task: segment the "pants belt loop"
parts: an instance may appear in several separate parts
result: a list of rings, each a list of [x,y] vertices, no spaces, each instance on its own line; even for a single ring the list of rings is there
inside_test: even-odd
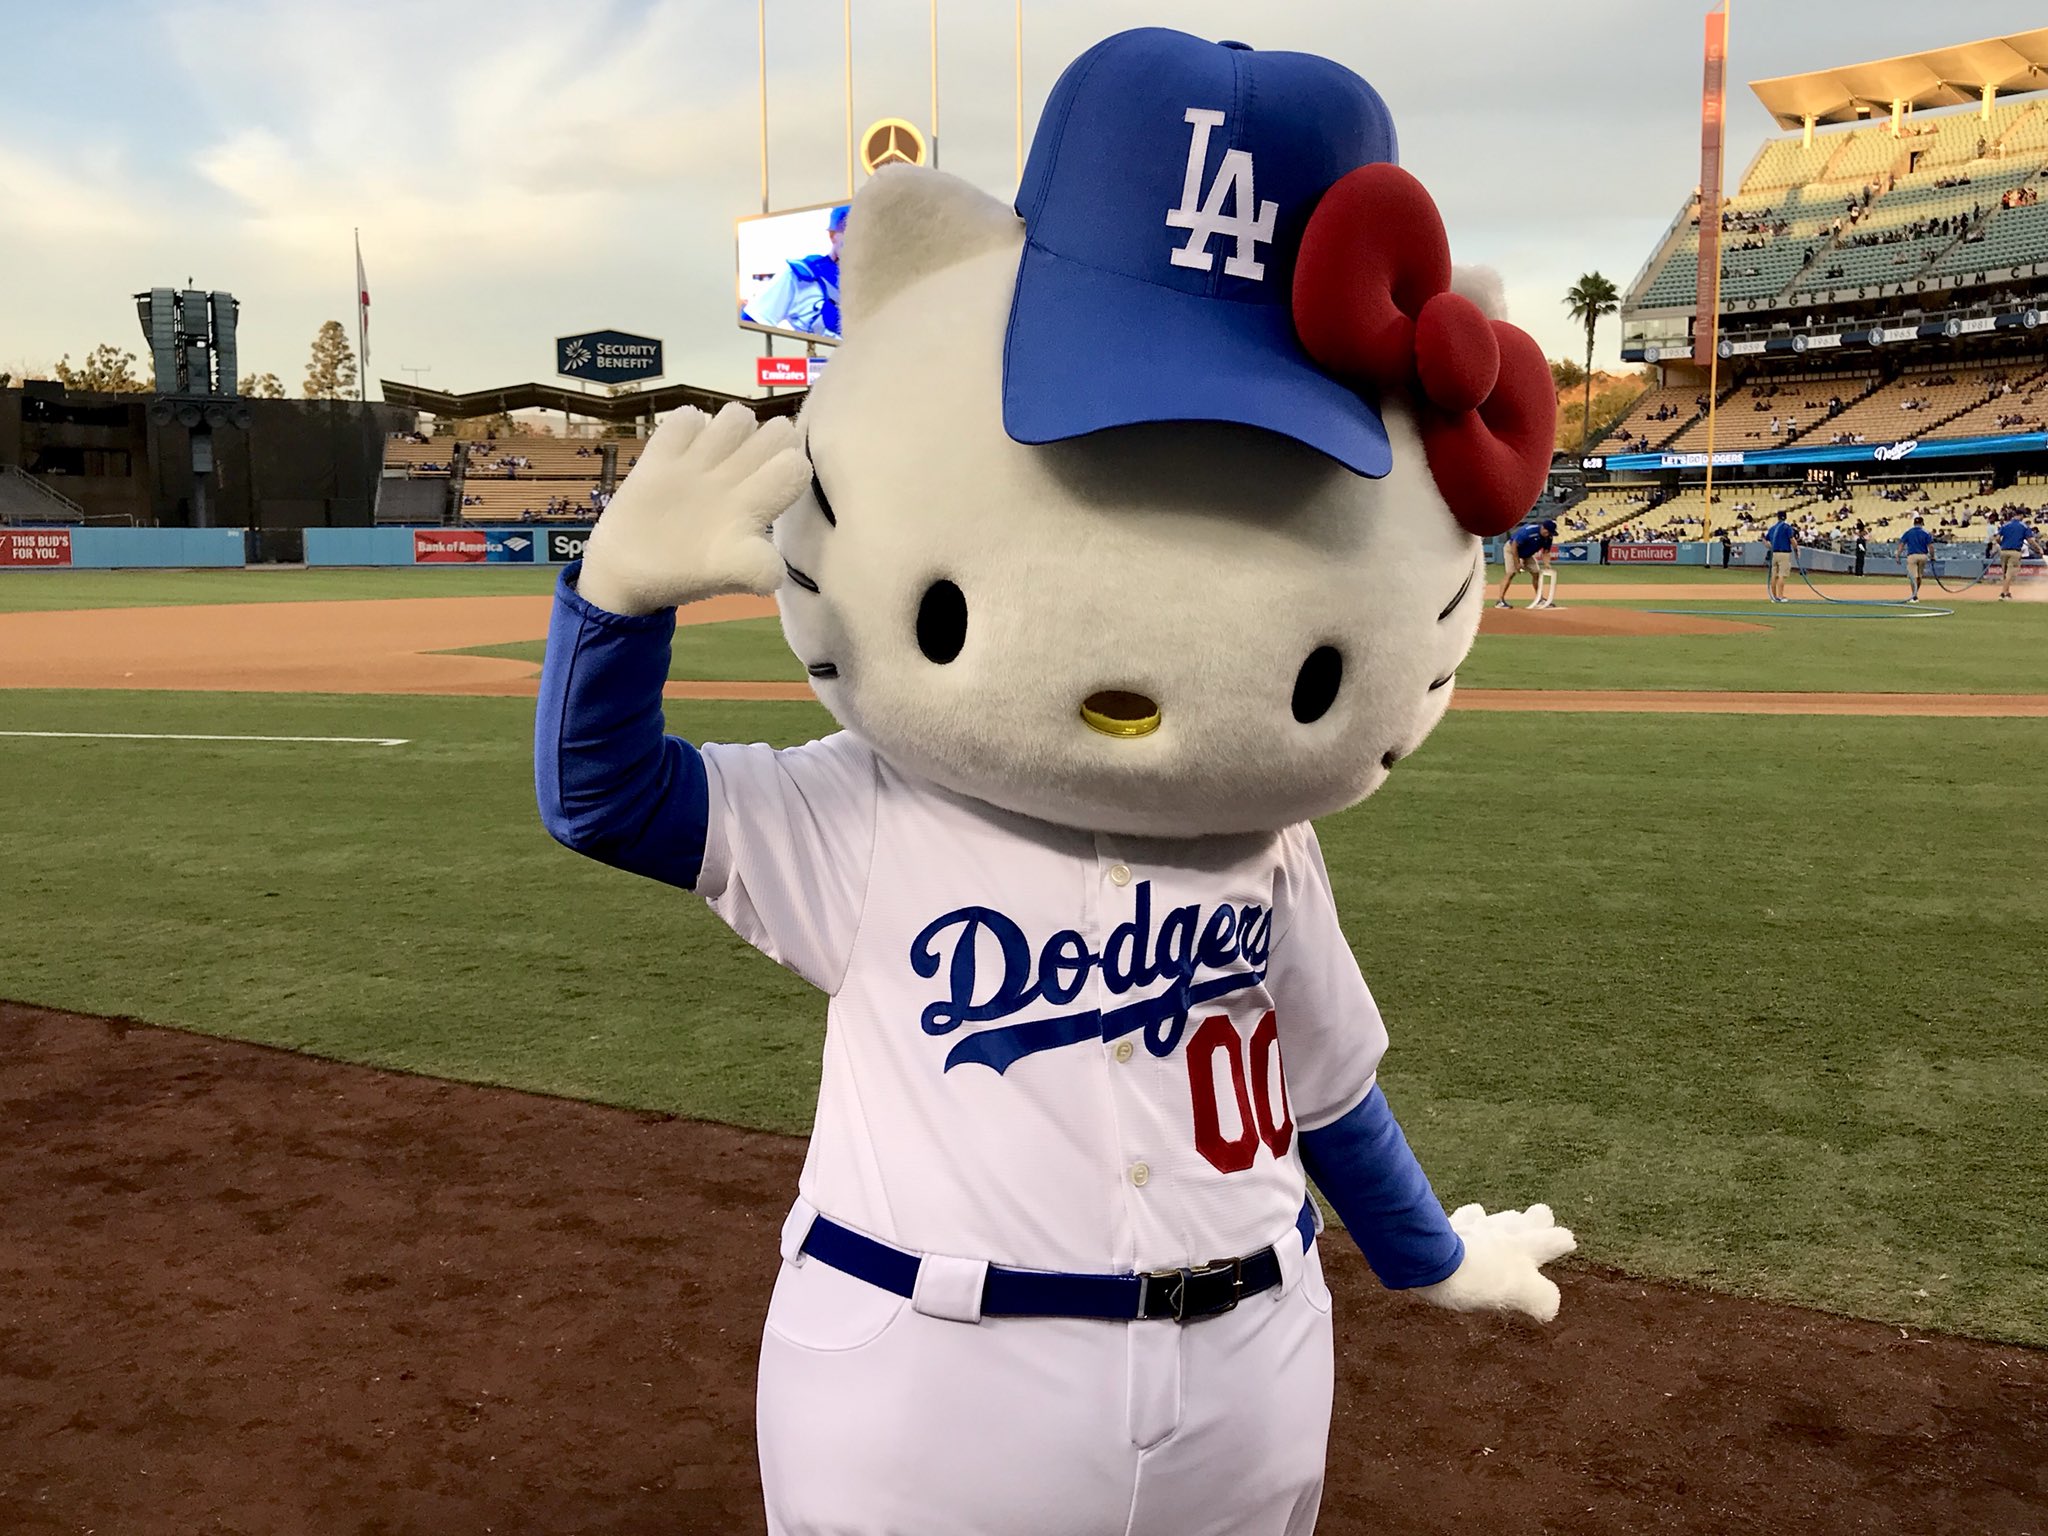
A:
[[[912,1298],[912,1309],[927,1316],[976,1325],[981,1321],[984,1292],[989,1265],[987,1261],[928,1254],[921,1259]]]
[[[799,1267],[804,1262],[803,1245],[820,1212],[800,1195],[793,1205],[782,1227],[779,1249],[783,1262]]]

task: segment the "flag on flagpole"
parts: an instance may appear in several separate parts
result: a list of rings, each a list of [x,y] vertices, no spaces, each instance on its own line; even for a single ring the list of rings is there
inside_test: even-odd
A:
[[[360,246],[359,229],[355,237],[356,284],[358,292],[359,368],[359,399],[366,399],[366,388],[370,357],[367,336],[369,320],[370,299]]]

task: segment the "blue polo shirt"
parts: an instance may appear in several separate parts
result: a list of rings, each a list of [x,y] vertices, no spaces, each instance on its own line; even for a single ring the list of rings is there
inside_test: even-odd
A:
[[[1537,552],[1552,547],[1555,537],[1539,526],[1528,526],[1515,530],[1512,536],[1518,557],[1527,559]]]
[[[1909,555],[1927,555],[1934,542],[1933,534],[1923,526],[1915,526],[1906,530],[1900,541]]]
[[[2016,551],[2023,549],[2026,543],[2034,537],[2032,528],[2024,521],[2016,517],[2004,524],[1998,531],[1998,539],[2001,549]]]
[[[1781,520],[1768,530],[1766,536],[1769,546],[1774,553],[1789,553],[1794,549],[1796,535],[1793,526],[1787,521]]]

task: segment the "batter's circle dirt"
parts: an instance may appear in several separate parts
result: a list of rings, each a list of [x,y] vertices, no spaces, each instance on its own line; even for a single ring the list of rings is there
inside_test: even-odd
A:
[[[753,1357],[802,1152],[800,1141],[345,1066],[187,1034],[0,1003],[0,1531],[20,1533],[359,1533],[363,1536],[761,1531],[752,1434]],[[2048,1355],[1659,1286],[1566,1265],[1563,1315],[1549,1328],[1443,1314],[1378,1290],[1347,1240],[1333,1233],[1324,1254],[1339,1309],[1340,1372],[1323,1533],[2041,1532],[2048,1527]]]

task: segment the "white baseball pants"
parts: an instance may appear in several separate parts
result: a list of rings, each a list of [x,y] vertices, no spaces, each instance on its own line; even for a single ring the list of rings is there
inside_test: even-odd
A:
[[[1314,1247],[1283,1271],[1290,1283],[1246,1300],[1231,1312],[1186,1324],[1004,1317],[970,1324],[924,1314],[904,1299],[810,1258],[782,1267],[769,1312],[760,1365],[757,1426],[769,1532],[779,1536],[1310,1536],[1321,1496],[1332,1400],[1333,1364],[1329,1294]]]

